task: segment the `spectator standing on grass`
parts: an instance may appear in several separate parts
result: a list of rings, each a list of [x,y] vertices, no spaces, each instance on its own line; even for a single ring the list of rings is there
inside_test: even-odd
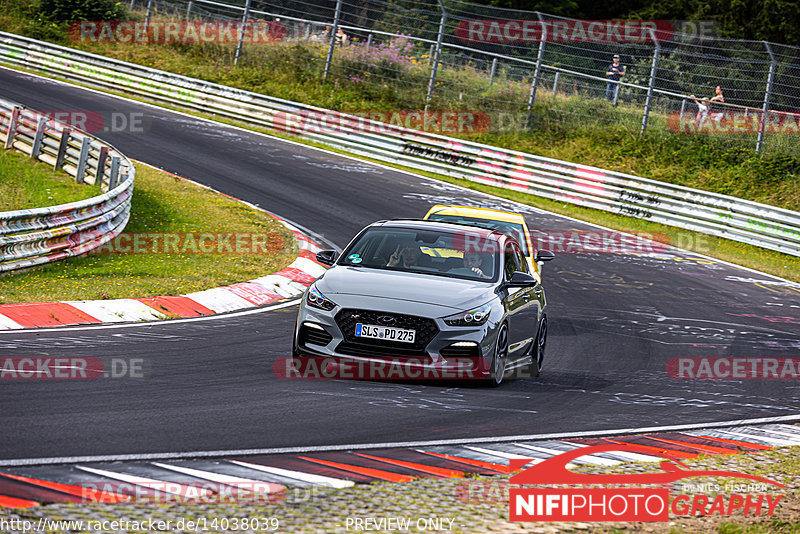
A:
[[[607,100],[613,101],[615,94],[619,87],[618,83],[625,74],[625,67],[620,62],[620,56],[616,53],[612,59],[612,63],[606,71],[606,75],[609,80],[607,84],[606,95]]]
[[[694,95],[690,95],[690,97],[695,103],[698,107],[698,111],[695,120],[695,127],[699,129],[701,127],[708,117],[710,105],[708,100],[704,98],[699,100]]]
[[[346,33],[341,29],[343,28],[339,28],[337,29],[336,38],[336,44],[341,46],[345,46],[347,45],[348,37]]]
[[[719,85],[715,89],[715,96],[709,100],[709,112],[716,111],[716,113],[711,114],[710,117],[712,120],[716,120],[720,114],[724,112],[724,106],[710,104],[712,102],[716,102],[724,104],[725,100],[723,95],[723,91]]]

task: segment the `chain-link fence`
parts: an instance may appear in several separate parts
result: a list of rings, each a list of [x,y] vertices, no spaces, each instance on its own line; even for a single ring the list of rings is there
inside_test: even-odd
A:
[[[450,0],[332,0],[324,1],[282,0],[131,0],[131,7],[146,8],[148,13],[203,20],[234,20],[267,21],[281,25],[280,42],[305,43],[318,51],[314,65],[322,78],[346,86],[368,82],[403,95],[403,100],[431,110],[477,110],[493,114],[494,126],[532,128],[547,122],[572,126],[623,127],[634,132],[670,131],[680,135],[710,135],[724,144],[771,152],[798,153],[800,139],[800,103],[800,48],[770,43],[716,38],[708,25],[675,21],[580,21],[535,12],[505,9]],[[619,55],[625,73],[617,82],[608,77],[613,55]],[[245,44],[243,54],[256,53],[254,46]]]

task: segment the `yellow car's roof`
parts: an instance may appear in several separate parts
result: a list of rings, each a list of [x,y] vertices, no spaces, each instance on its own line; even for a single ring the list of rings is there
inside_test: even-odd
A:
[[[435,213],[450,215],[459,215],[471,217],[479,217],[506,222],[517,223],[524,223],[524,219],[521,215],[514,213],[485,208],[445,205],[436,205],[429,210],[428,215]]]

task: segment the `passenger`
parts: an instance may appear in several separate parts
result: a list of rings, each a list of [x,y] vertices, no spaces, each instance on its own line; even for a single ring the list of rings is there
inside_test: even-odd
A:
[[[389,267],[393,267],[398,266],[406,268],[417,267],[422,251],[417,243],[409,240],[403,243],[399,244],[388,260],[387,265]]]

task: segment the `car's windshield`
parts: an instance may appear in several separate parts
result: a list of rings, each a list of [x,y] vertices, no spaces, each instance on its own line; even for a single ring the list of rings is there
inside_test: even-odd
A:
[[[436,230],[423,230],[378,227],[369,229],[364,233],[343,252],[339,264],[344,265],[419,273],[489,282],[497,280],[499,254],[493,251],[497,245],[493,238],[489,237],[485,242],[488,246],[478,250],[473,246],[474,238],[464,233],[453,233]]]
[[[523,226],[519,223],[515,223],[475,217],[469,217],[461,215],[444,214],[440,213],[433,213],[426,219],[435,221],[452,222],[480,227],[500,231],[515,238],[519,243],[524,255],[530,256],[527,246],[527,241],[524,232]]]

